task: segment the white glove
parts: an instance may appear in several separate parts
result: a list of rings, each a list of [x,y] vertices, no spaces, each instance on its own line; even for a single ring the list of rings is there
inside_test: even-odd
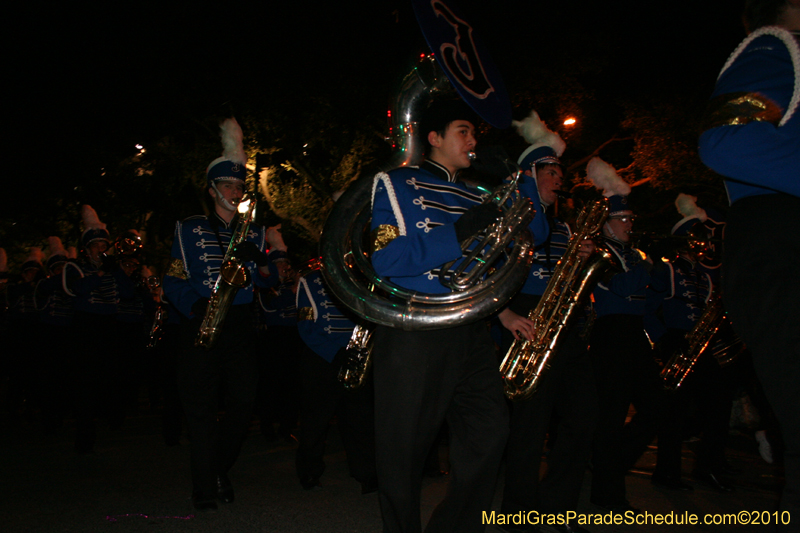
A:
[[[287,252],[287,248],[283,240],[282,235],[280,231],[281,228],[281,224],[276,225],[276,226],[268,228],[266,234],[266,239],[269,246],[270,251],[274,251],[277,250]]]

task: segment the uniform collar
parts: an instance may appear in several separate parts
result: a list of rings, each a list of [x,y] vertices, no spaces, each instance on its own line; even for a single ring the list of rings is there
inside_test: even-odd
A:
[[[224,227],[222,228],[228,229],[238,221],[238,213],[235,214],[230,223],[226,222],[215,210],[212,215],[215,219],[219,227]]]
[[[603,235],[605,241],[611,244],[616,246],[618,248],[624,250],[632,249],[632,245],[629,241],[625,243],[620,241],[615,238],[605,235]]]
[[[434,160],[426,159],[419,167],[435,175],[436,177],[448,182],[455,183],[458,176],[458,171],[452,175],[450,173],[446,168]]]

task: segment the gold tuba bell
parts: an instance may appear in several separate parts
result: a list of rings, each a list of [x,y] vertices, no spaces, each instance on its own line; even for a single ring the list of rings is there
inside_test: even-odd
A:
[[[534,322],[534,338],[530,340],[515,340],[506,355],[500,367],[506,396],[513,400],[525,399],[534,394],[547,368],[570,319],[592,286],[594,278],[610,264],[610,251],[599,247],[589,258],[581,258],[579,254],[581,242],[599,232],[608,216],[608,200],[600,197],[586,206],[581,212],[576,223],[576,232],[571,236],[567,249],[557,264],[543,294],[536,307],[527,317]]]

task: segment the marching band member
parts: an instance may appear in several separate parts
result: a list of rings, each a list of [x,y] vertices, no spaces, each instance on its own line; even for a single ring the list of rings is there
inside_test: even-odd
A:
[[[381,509],[385,533],[421,531],[420,494],[425,458],[444,421],[448,423],[452,474],[447,495],[434,511],[425,531],[482,531],[480,512],[490,508],[499,466],[508,430],[508,416],[496,363],[494,346],[485,322],[480,322],[438,330],[410,331],[380,326],[374,331],[374,373],[376,424],[376,449]],[[420,123],[427,146],[427,159],[418,167],[406,167],[375,175],[372,209],[373,266],[377,274],[404,288],[430,293],[449,292],[430,271],[462,255],[460,243],[495,220],[499,212],[491,202],[482,204],[481,193],[458,182],[458,172],[471,166],[469,155],[476,146],[474,113],[462,102],[434,102]],[[534,223],[542,223],[543,217],[535,217]]]
[[[81,347],[76,352],[75,378],[71,381],[74,387],[76,426],[76,452],[83,454],[93,452],[96,435],[94,418],[97,411],[109,417],[111,407],[119,404],[121,391],[118,386],[117,355],[109,350],[115,345],[115,317],[120,297],[130,297],[133,292],[133,283],[121,270],[112,256],[106,254],[110,246],[109,232],[92,207],[85,204],[82,209],[82,217],[84,228],[81,238],[83,258],[76,263],[66,263],[62,272],[62,281],[65,292],[74,297],[74,330]]]
[[[527,512],[534,509],[544,513],[563,513],[576,510],[583,478],[591,453],[591,442],[597,415],[597,399],[593,373],[586,345],[574,323],[563,333],[565,339],[536,392],[531,398],[512,403],[510,433],[506,453],[505,483],[501,513]],[[530,117],[514,124],[531,145],[521,154],[518,163],[526,175],[519,185],[522,194],[541,204],[541,213],[555,206],[558,192],[562,187],[564,170],[559,158],[566,145],[558,135],[549,130],[533,111]],[[530,337],[534,323],[526,317],[536,306],[543,294],[555,266],[565,252],[571,233],[569,225],[549,215],[550,231],[546,241],[535,249],[534,262],[527,280],[521,291],[499,315],[504,327],[501,353],[506,354],[514,338]],[[547,476],[540,482],[539,475],[542,451],[552,415],[558,416],[558,438],[548,456]],[[551,526],[560,531],[586,531],[576,524]],[[504,526],[506,531],[534,531],[535,527],[528,525]],[[584,253],[588,255],[594,248],[592,241],[587,241]]]
[[[300,428],[296,460],[297,473],[303,490],[313,490],[320,486],[319,480],[325,468],[323,456],[329,423],[334,416],[344,445],[351,476],[361,483],[363,495],[377,490],[375,462],[373,394],[371,385],[367,384],[354,391],[347,391],[338,380],[338,375],[345,357],[345,350],[355,326],[349,315],[342,312],[328,292],[318,269],[300,279],[297,294],[298,329],[304,345],[300,353],[302,388],[300,415]]]
[[[72,321],[74,312],[73,298],[63,291],[62,271],[69,258],[60,238],[56,236],[49,237],[49,255],[46,265],[49,274],[47,278],[40,281],[36,288],[36,301],[44,301],[39,306],[39,319],[42,330],[43,352],[42,422],[46,434],[52,434],[60,428],[69,403],[69,385],[67,377],[74,362],[74,350],[71,340]]]
[[[724,302],[734,328],[751,351],[755,368],[781,427],[785,445],[784,466],[786,481],[780,507],[794,516],[800,515],[800,421],[795,410],[800,403],[800,312],[800,280],[795,272],[800,260],[800,169],[800,115],[798,111],[800,66],[800,0],[748,0],[744,18],[750,34],[731,55],[719,75],[706,116],[699,145],[700,155],[705,164],[723,176],[731,204],[726,226],[723,276]]]
[[[13,355],[7,358],[9,380],[7,394],[7,407],[13,420],[21,414],[24,406],[38,402],[36,386],[38,382],[34,375],[40,366],[39,351],[30,349],[31,342],[38,337],[39,320],[35,298],[35,289],[39,281],[44,278],[43,253],[39,247],[31,247],[27,258],[20,268],[20,281],[8,286],[8,301],[9,335],[11,342],[11,348],[8,352]]]
[[[116,318],[116,336],[120,345],[117,362],[117,370],[121,378],[120,384],[122,400],[115,410],[112,426],[120,426],[129,410],[135,410],[138,397],[138,387],[145,376],[146,360],[146,352],[145,329],[149,323],[148,317],[152,317],[156,307],[156,303],[147,285],[144,273],[144,257],[142,240],[138,230],[132,229],[123,233],[114,243],[118,253],[117,260],[120,269],[133,283],[134,289],[130,297],[120,298]],[[137,244],[126,247],[124,242]]]
[[[664,488],[687,491],[693,488],[681,480],[681,449],[686,418],[693,403],[698,407],[703,436],[695,465],[694,477],[703,483],[725,492],[734,490],[722,474],[729,468],[724,458],[724,446],[729,424],[732,393],[725,386],[721,368],[709,351],[701,356],[684,382],[667,400],[666,418],[658,435],[658,447],[657,464],[651,480],[654,485]],[[651,337],[660,349],[663,363],[667,363],[672,354],[687,347],[686,336],[701,316],[714,290],[712,279],[700,263],[707,252],[706,212],[696,205],[696,198],[681,193],[675,203],[684,218],[673,226],[671,234],[684,240],[677,250],[679,256],[665,263],[667,267],[653,274],[661,279],[654,285],[664,287],[662,291],[648,290],[648,302],[652,305],[654,317],[659,317],[665,331],[659,338]]]
[[[302,343],[298,332],[296,298],[298,275],[287,258],[275,261],[280,280],[279,285],[270,289],[258,290],[256,296],[259,321],[258,346],[259,379],[255,410],[260,421],[262,434],[268,441],[280,437],[289,442],[295,442],[292,432],[297,426],[300,396],[299,369],[299,354]],[[277,434],[272,424],[278,423]]]
[[[617,513],[629,511],[640,512],[626,500],[625,474],[652,439],[662,415],[664,401],[659,373],[643,323],[646,291],[654,266],[654,260],[630,244],[630,236],[634,215],[628,204],[629,185],[622,180],[611,165],[595,157],[587,165],[587,177],[609,200],[609,217],[603,228],[603,242],[619,263],[621,270],[599,283],[593,294],[596,316],[590,339],[590,355],[593,361],[599,400],[599,413],[593,446],[592,503]],[[636,423],[624,424],[631,402],[637,410]]]
[[[258,376],[254,351],[255,331],[252,321],[253,284],[238,290],[215,343],[209,348],[195,346],[195,341],[207,310],[209,298],[219,275],[219,269],[239,220],[237,205],[244,196],[247,157],[242,146],[242,132],[235,119],[226,119],[222,125],[223,156],[213,160],[206,170],[208,201],[212,204],[210,216],[194,216],[177,223],[172,249],[172,262],[163,282],[164,294],[182,315],[181,343],[183,348],[178,365],[178,385],[187,420],[191,442],[192,501],[197,510],[217,509],[216,499],[230,504],[235,495],[227,474],[238,457],[250,420]],[[265,288],[277,284],[278,276],[273,261],[287,252],[278,228],[267,229],[253,224],[234,254],[250,272],[253,283]],[[218,423],[217,418],[221,390],[225,407],[225,417]],[[264,250],[268,244],[269,256]]]
[[[8,259],[7,254],[4,248],[0,248],[0,343],[6,346],[10,345],[8,318],[8,310],[9,306],[7,289],[9,280],[8,263]],[[0,359],[0,367],[7,368],[5,357]],[[0,379],[6,379],[5,371],[0,371]],[[10,350],[5,351],[10,353]]]

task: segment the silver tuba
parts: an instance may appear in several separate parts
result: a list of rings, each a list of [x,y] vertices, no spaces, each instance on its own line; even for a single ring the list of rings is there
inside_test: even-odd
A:
[[[501,309],[525,281],[532,261],[533,245],[527,226],[535,213],[529,200],[515,193],[516,182],[512,181],[493,193],[487,201],[493,201],[503,208],[503,213],[493,225],[462,244],[462,250],[471,250],[472,263],[454,273],[443,267],[447,284],[455,291],[443,294],[418,293],[395,285],[377,275],[371,265],[365,243],[365,231],[369,226],[373,176],[364,176],[355,181],[335,204],[324,227],[320,242],[323,275],[328,286],[337,299],[366,321],[407,330],[440,329],[476,321]],[[395,153],[385,168],[389,169],[411,165],[420,161],[421,153],[415,117],[423,111],[433,96],[447,88],[447,80],[430,55],[424,57],[405,78],[392,115],[397,123],[393,129]],[[486,275],[488,268],[497,264],[502,258],[503,266]]]

